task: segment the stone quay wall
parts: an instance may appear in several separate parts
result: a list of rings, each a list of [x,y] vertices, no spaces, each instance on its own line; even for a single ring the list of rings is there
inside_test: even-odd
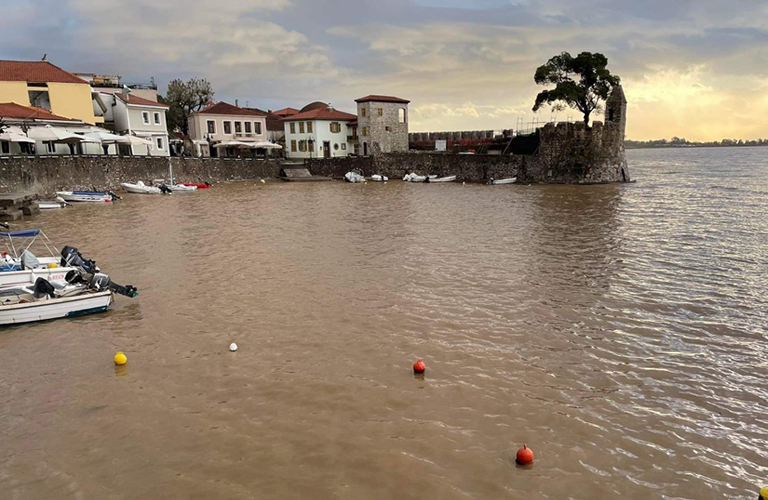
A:
[[[154,179],[170,180],[169,163],[173,165],[174,182],[223,182],[278,177],[281,162],[276,160],[202,158],[137,157],[91,156],[50,156],[46,157],[24,156],[0,157],[0,192],[30,192],[49,195],[58,190],[82,189],[87,190],[117,190],[123,182],[135,182],[139,180],[149,183]]]

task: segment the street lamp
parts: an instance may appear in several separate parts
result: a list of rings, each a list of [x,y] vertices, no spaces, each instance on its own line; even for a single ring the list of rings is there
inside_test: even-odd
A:
[[[307,142],[308,142],[309,151],[310,155],[310,160],[312,157],[312,155],[314,147],[314,141],[312,137],[310,137]]]

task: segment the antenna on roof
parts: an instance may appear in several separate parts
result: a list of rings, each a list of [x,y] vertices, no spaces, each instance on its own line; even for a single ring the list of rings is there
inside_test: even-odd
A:
[[[47,61],[47,53],[45,53],[42,58],[42,61]]]

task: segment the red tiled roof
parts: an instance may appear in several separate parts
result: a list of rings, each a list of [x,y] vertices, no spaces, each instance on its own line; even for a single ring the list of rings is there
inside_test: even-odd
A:
[[[8,81],[70,83],[88,85],[84,80],[46,61],[8,61],[2,60],[0,63],[0,81]]]
[[[293,115],[299,113],[299,110],[292,108],[289,107],[271,112],[275,115],[288,116]]]
[[[197,113],[206,114],[238,115],[257,116],[265,116],[265,113],[253,110],[241,108],[232,105],[225,102],[219,102],[211,106],[201,110]]]
[[[342,121],[357,120],[357,116],[356,115],[332,109],[324,108],[319,108],[308,111],[283,118],[282,121],[309,120],[338,120]]]
[[[139,97],[135,95],[129,94],[126,101],[122,93],[116,93],[117,97],[131,105],[151,106],[156,107],[160,107],[164,108],[169,109],[169,106],[158,102]]]
[[[406,104],[411,101],[392,96],[378,95],[370,95],[354,100],[358,103],[367,102],[382,102],[401,103]]]
[[[26,106],[13,102],[8,102],[6,103],[0,103],[0,118],[23,119],[32,119],[58,121],[67,121],[78,122],[81,120],[76,120],[56,115],[46,110],[36,107]]]

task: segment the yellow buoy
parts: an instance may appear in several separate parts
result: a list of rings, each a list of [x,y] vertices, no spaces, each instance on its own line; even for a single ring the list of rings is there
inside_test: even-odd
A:
[[[114,360],[115,364],[119,366],[121,365],[125,365],[127,361],[127,356],[126,358],[125,354],[121,351],[115,355]]]
[[[58,266],[58,264],[54,263],[50,263],[46,266],[50,269],[57,268]]]
[[[768,486],[763,488],[760,491],[760,500],[768,500]]]

